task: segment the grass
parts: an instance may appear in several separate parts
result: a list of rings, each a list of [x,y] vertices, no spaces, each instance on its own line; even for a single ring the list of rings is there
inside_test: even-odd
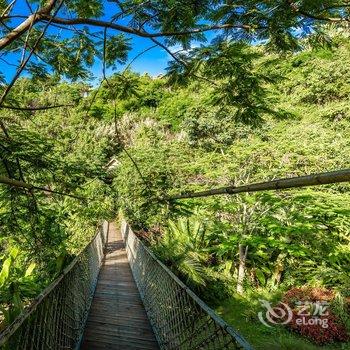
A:
[[[288,331],[284,326],[278,325],[269,328],[262,324],[258,319],[258,312],[263,310],[258,299],[270,300],[274,304],[280,297],[280,293],[248,293],[245,297],[235,296],[229,298],[224,301],[216,308],[216,312],[227,322],[231,325],[257,350],[345,350],[350,350],[350,343],[340,343],[322,346],[317,346],[306,339]]]

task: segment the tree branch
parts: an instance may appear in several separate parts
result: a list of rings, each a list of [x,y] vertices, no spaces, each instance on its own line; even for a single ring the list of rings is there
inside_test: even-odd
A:
[[[23,60],[17,70],[15,75],[11,81],[7,86],[0,98],[0,105],[1,107],[3,103],[9,92],[23,71],[30,59],[34,53],[42,38],[43,38],[51,23],[51,21],[48,21],[45,26],[41,33],[35,42],[29,53],[29,54],[26,59]],[[59,9],[62,5],[63,4],[63,0],[61,0],[60,3],[59,7],[57,8],[56,13],[57,13]],[[52,6],[56,5],[57,0],[51,0]],[[31,28],[31,22],[29,22],[29,26],[26,30],[30,28]],[[33,14],[34,18],[35,18],[36,14]],[[1,43],[0,45],[0,50],[1,48]],[[51,7],[50,10],[51,12]]]
[[[150,38],[154,43],[166,51],[175,61],[179,63],[186,68],[188,68],[188,66],[187,62],[186,62],[177,56],[175,52],[174,54],[168,47],[157,40],[153,38]],[[189,70],[188,75],[189,75],[200,80],[206,81],[207,82],[214,86],[218,86],[218,84],[214,81],[202,76],[200,76],[190,71]]]
[[[30,107],[19,107],[11,105],[4,105],[0,106],[0,108],[13,110],[26,111],[37,111],[46,110],[64,107],[74,107],[73,103],[69,105],[60,105],[48,106]]]
[[[0,176],[0,184],[4,184],[9,186],[31,190],[38,190],[55,194],[59,195],[66,196],[77,199],[84,200],[88,199],[88,198],[76,196],[68,193],[51,190],[46,188],[32,185],[25,182],[16,180],[2,176]]]
[[[141,179],[148,190],[149,186],[136,162],[126,148],[123,143],[122,139],[121,139],[117,121],[117,109],[116,98],[115,93],[113,93],[114,113],[114,120],[115,134],[123,151],[124,151],[133,164]],[[110,84],[109,80],[106,75],[106,70],[107,40],[107,27],[105,27],[104,31],[103,54],[103,66],[102,68],[103,78],[101,85],[105,80],[109,88],[113,91],[114,87]],[[124,74],[126,70],[124,70],[123,74]]]
[[[254,27],[247,25],[240,25],[228,24],[216,25],[204,26],[199,28],[195,28],[191,30],[184,31],[178,32],[168,32],[150,33],[130,27],[111,22],[93,19],[85,18],[81,18],[67,19],[58,17],[54,17],[47,15],[42,15],[40,19],[47,21],[51,19],[52,23],[67,25],[89,25],[97,27],[108,28],[113,29],[127,33],[136,35],[141,37],[150,38],[162,37],[177,36],[181,36],[195,34],[216,30],[239,29],[249,30],[256,29],[266,29],[266,27]]]
[[[294,1],[295,0],[286,0],[292,11],[301,15],[304,17],[320,21],[335,22],[348,22],[350,21],[348,18],[340,17],[328,17],[316,14],[308,13],[310,12],[305,11],[297,5]],[[331,10],[334,6],[323,9],[323,11],[329,9],[327,10]],[[341,6],[337,6],[338,8]]]
[[[0,98],[0,107],[2,106],[8,94],[21,74],[34,52],[36,48],[45,34],[51,22],[49,20],[45,26],[42,32],[37,39],[28,56],[21,63],[17,70],[15,75],[11,81],[6,87],[3,92]],[[10,137],[5,124],[1,119],[0,122],[0,127],[7,139],[10,139]],[[20,163],[18,158],[16,158],[16,164],[17,164],[21,180],[24,181],[24,179]],[[58,7],[55,12],[56,15],[63,3],[63,0],[61,0]],[[57,0],[51,0],[54,6]],[[31,28],[31,23],[29,23],[29,28]],[[34,198],[33,194],[31,193],[33,197]]]
[[[9,33],[7,35],[0,39],[0,50],[4,48],[10,44],[19,37],[23,35],[32,25],[38,21],[45,15],[49,15],[55,6],[58,0],[50,0],[48,4],[38,11],[38,12],[31,15],[14,29]]]

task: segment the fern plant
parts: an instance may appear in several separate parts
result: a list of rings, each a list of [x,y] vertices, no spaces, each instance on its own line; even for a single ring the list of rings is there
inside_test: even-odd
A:
[[[208,279],[205,270],[205,264],[209,257],[206,247],[206,230],[203,223],[193,218],[181,218],[176,221],[169,221],[166,229],[160,240],[156,241],[153,247],[155,254],[173,270],[182,277],[187,284],[194,286],[204,286]]]

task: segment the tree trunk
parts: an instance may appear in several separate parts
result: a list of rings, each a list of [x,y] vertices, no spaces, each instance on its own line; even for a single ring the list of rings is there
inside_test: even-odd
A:
[[[239,245],[239,265],[237,283],[237,293],[242,295],[244,292],[243,284],[245,276],[245,271],[246,261],[248,250],[248,246],[247,246],[240,244]]]
[[[286,254],[284,253],[280,253],[277,258],[276,260],[274,273],[273,276],[273,284],[274,286],[278,286],[280,283],[283,271],[284,271],[284,260],[286,256]]]

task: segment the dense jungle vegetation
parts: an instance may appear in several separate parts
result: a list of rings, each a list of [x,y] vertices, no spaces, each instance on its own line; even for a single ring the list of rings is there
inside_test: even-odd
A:
[[[189,83],[186,87],[169,88],[167,78],[152,78],[128,73],[128,84],[133,86],[136,93],[120,98],[116,106],[119,128],[133,160],[123,152],[116,159],[113,187],[117,194],[117,205],[150,244],[154,252],[203,298],[213,306],[259,349],[312,349],[317,348],[279,329],[270,330],[258,324],[259,298],[279,300],[284,292],[294,287],[314,286],[332,289],[336,294],[335,307],[341,315],[348,330],[350,325],[345,303],[350,294],[349,197],[347,184],[274,192],[194,199],[163,205],[161,201],[165,194],[236,184],[252,183],[267,179],[345,168],[348,164],[350,133],[348,102],[349,94],[349,45],[347,37],[337,36],[335,47],[308,50],[283,58],[265,54],[251,68],[263,76],[276,77],[274,82],[266,82],[264,98],[272,104],[275,114],[265,113],[255,125],[237,119],[237,107],[224,108],[212,103],[218,93],[217,89],[204,82]],[[101,115],[113,117],[115,107],[110,102],[111,96],[108,87],[99,91],[93,109],[97,118]],[[243,282],[239,280],[240,250],[246,253],[246,268]],[[262,48],[248,49],[249,54],[261,54]],[[137,161],[138,169],[132,163]]]
[[[89,18],[101,18],[103,1],[77,1],[42,1],[48,5],[31,18],[43,27],[30,27],[27,39],[21,41],[6,28],[1,27],[0,50],[30,53],[22,56],[15,81],[6,84],[5,69],[1,69],[0,168],[0,330],[9,325],[40,292],[55,279],[92,238],[102,220],[127,219],[138,234],[160,259],[257,349],[350,349],[350,196],[348,183],[289,190],[177,200],[171,200],[171,196],[180,193],[349,168],[350,136],[350,47],[348,27],[336,24],[346,18],[348,5],[328,0],[320,9],[317,1],[281,2],[236,1],[237,5],[219,1],[172,1],[156,2],[122,1],[121,13],[109,22],[93,22]],[[279,325],[268,328],[257,319],[261,306],[259,299],[288,303],[294,300],[323,300],[330,304],[330,328],[323,333],[307,327],[294,329]],[[149,29],[160,31],[168,38],[164,42],[151,35],[151,43],[166,50],[172,59],[165,74],[156,77],[133,72],[127,64],[131,41],[122,34],[108,37],[107,28],[147,37],[146,21]],[[75,32],[72,38],[44,34],[49,24],[59,26],[81,24],[105,27],[104,33],[93,33],[86,29]],[[206,45],[197,42],[208,40],[196,28],[205,31],[212,25],[229,30]],[[96,54],[103,61],[101,85],[89,75]],[[59,13],[61,6],[82,18],[66,20],[49,14],[55,9]],[[2,21],[14,7],[0,1]],[[130,19],[131,27],[116,26],[113,21]],[[168,47],[180,43],[182,48],[175,55]],[[117,64],[119,69],[107,78],[106,70]],[[327,21],[331,14],[330,25],[314,26],[314,21]],[[302,35],[295,35],[295,27],[302,28]],[[238,26],[243,32],[228,31]],[[1,54],[1,63],[8,63]],[[28,59],[36,56],[34,64]],[[172,34],[181,31],[181,37]]]
[[[13,124],[11,140],[1,139],[4,151],[12,150],[8,162],[23,159],[23,170],[29,182],[48,183],[54,181],[56,190],[68,192],[73,184],[77,194],[88,199],[64,198],[45,192],[36,197],[18,196],[18,188],[1,187],[1,253],[3,264],[0,280],[2,302],[15,305],[9,314],[3,309],[8,323],[18,314],[27,299],[34,296],[59,273],[66,264],[91,238],[99,221],[103,218],[112,219],[118,208],[148,242],[157,256],[169,266],[204,299],[219,311],[256,345],[294,348],[296,339],[283,329],[266,329],[254,319],[259,309],[258,297],[278,299],[284,291],[297,286],[322,286],[336,291],[338,307],[350,294],[350,247],[349,243],[350,209],[349,185],[345,184],[287,191],[214,197],[164,203],[164,194],[213,187],[231,183],[238,184],[347,167],[350,148],[349,100],[350,58],[348,36],[338,35],[334,47],[308,50],[282,58],[274,55],[263,55],[263,47],[247,48],[247,55],[262,55],[251,67],[262,75],[276,77],[277,82],[266,82],[264,86],[265,99],[272,102],[276,114],[264,113],[256,126],[238,120],[235,107],[223,108],[212,103],[218,91],[206,82],[190,82],[184,86],[169,87],[169,77],[152,77],[127,71],[123,76],[115,75],[99,89],[91,89],[86,97],[87,85],[22,78],[11,93],[11,99],[20,105],[41,105],[46,104],[75,105],[54,110],[19,113],[7,111],[6,116]],[[238,284],[239,252],[242,248],[246,253],[245,277]],[[314,349],[311,344],[299,339],[301,348]],[[119,137],[114,136],[115,121],[118,128]],[[349,318],[344,311],[343,316],[349,328]],[[280,339],[274,344],[275,332]]]

